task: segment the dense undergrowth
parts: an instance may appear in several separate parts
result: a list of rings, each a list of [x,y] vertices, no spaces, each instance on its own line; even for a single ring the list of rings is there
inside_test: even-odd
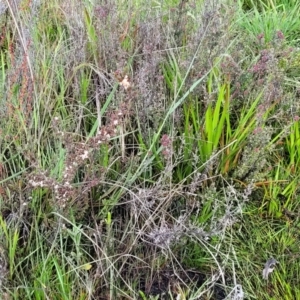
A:
[[[300,95],[299,91],[300,63],[300,26],[298,1],[167,0],[163,1],[77,1],[73,0],[25,1],[5,0],[0,9],[0,255],[1,299],[296,299],[300,299],[299,240]],[[276,260],[275,269],[267,265]]]

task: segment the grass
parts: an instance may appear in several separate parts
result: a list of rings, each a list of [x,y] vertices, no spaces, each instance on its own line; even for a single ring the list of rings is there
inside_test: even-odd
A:
[[[109,3],[65,0],[52,0],[42,3],[24,1],[19,4],[6,0],[0,18],[0,233],[0,299],[208,299],[299,299],[298,245],[299,217],[299,50],[298,1],[240,1],[222,0],[145,2],[116,0]],[[264,280],[263,270],[267,261],[272,257],[278,261],[273,272]]]

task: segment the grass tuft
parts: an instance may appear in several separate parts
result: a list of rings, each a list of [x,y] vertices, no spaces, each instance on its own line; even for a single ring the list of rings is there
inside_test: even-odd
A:
[[[5,0],[0,6],[0,286],[0,299],[232,299],[298,299],[300,294],[298,264],[300,131],[299,126],[299,5],[297,1],[220,1],[192,1],[176,0],[144,2],[140,1],[94,1],[50,0],[46,2]]]

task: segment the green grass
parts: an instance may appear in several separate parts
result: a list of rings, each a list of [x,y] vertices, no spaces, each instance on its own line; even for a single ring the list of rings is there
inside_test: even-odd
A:
[[[37,5],[24,0],[16,10],[9,1],[5,1],[6,13],[0,15],[0,271],[0,299],[233,299],[299,299],[299,265],[298,233],[300,224],[299,211],[299,64],[299,4],[295,1],[244,1],[218,0],[213,4],[209,1],[153,1],[146,4],[141,1],[112,1],[107,4],[100,3],[51,0]],[[271,256],[279,262],[266,281],[262,275],[265,263]]]

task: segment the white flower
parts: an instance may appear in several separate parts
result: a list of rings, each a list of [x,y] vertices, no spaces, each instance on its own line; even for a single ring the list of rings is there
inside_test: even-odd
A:
[[[80,158],[83,160],[87,159],[88,157],[89,152],[86,150],[85,149],[84,154],[80,155]]]
[[[126,91],[129,87],[130,89],[131,84],[128,79],[128,75],[125,75],[124,79],[120,82],[120,85],[122,85]]]

